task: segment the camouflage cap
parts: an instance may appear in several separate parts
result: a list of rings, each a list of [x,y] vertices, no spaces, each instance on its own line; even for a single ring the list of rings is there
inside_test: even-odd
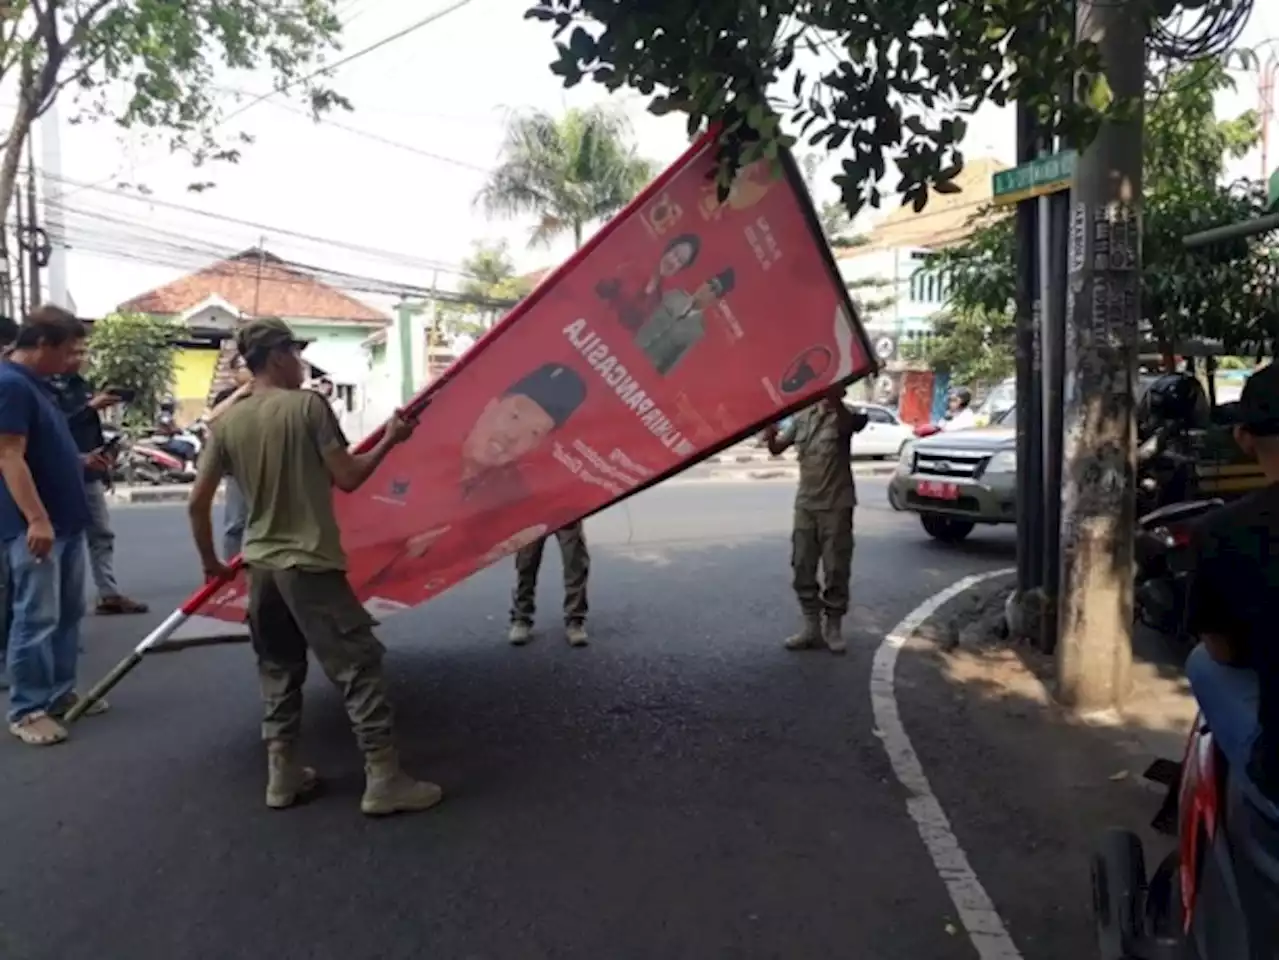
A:
[[[252,353],[263,352],[289,345],[302,345],[303,341],[299,340],[289,326],[280,318],[253,318],[236,332],[236,345],[241,355],[246,357]]]

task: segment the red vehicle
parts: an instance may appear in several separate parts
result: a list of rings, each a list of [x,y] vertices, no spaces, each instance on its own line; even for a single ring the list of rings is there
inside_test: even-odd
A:
[[[1226,764],[1202,718],[1196,720],[1181,765],[1159,760],[1146,775],[1171,786],[1169,798],[1152,825],[1162,832],[1175,834],[1178,842],[1148,879],[1141,840],[1129,830],[1109,831],[1094,857],[1092,874],[1095,919],[1101,960],[1274,960],[1277,956],[1277,833],[1275,804],[1254,790],[1241,774],[1227,775]]]

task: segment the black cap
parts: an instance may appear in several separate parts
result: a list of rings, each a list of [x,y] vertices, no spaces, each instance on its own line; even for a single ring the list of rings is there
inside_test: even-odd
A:
[[[1272,363],[1250,375],[1242,391],[1237,410],[1238,422],[1250,433],[1256,436],[1277,436],[1277,395],[1280,388],[1275,365]]]
[[[557,427],[562,426],[581,404],[586,397],[586,386],[577,372],[564,364],[548,363],[538,368],[518,381],[506,391],[506,395],[523,395],[537,403],[552,419]]]

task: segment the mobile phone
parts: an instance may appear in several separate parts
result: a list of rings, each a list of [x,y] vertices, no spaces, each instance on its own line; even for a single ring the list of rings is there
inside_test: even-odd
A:
[[[108,394],[119,398],[122,403],[132,403],[136,398],[137,391],[135,389],[110,386],[104,391]]]

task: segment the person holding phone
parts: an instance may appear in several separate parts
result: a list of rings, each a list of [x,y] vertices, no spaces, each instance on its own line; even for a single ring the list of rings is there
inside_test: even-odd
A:
[[[85,456],[84,483],[91,514],[91,524],[86,533],[91,572],[98,594],[96,612],[101,615],[142,614],[148,611],[147,605],[122,594],[118,586],[114,569],[114,553],[115,535],[112,528],[107,496],[115,450],[107,445],[102,424],[101,413],[118,405],[135,394],[131,390],[109,387],[98,393],[81,373],[86,351],[80,350],[72,359],[72,366],[66,373],[49,378],[78,449]]]

